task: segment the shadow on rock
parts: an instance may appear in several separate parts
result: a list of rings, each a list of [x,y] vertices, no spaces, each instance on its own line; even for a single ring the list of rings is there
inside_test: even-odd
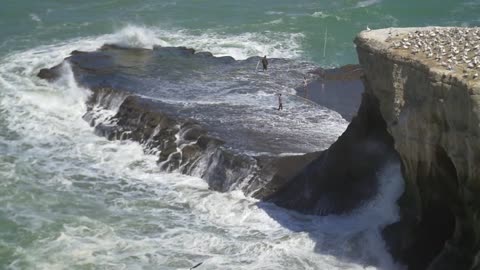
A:
[[[358,114],[349,125],[347,129],[331,147],[314,160],[302,171],[294,177],[282,189],[265,199],[282,207],[295,210],[309,214],[325,215],[349,212],[365,201],[370,199],[378,193],[378,173],[388,160],[398,160],[398,156],[393,146],[393,140],[387,131],[385,123],[382,118],[378,109],[378,100],[364,93],[361,106]]]
[[[403,192],[403,182],[398,155],[393,146],[393,140],[387,131],[385,123],[379,111],[378,102],[373,96],[364,93],[359,111],[346,130],[332,146],[309,164],[278,191],[266,198],[266,202],[259,203],[259,207],[265,210],[268,215],[280,224],[291,231],[308,233],[315,245],[315,252],[334,256],[341,262],[378,266],[384,269],[392,269],[392,261],[386,251],[381,235],[381,229],[388,224],[396,221],[397,200]],[[299,213],[279,211],[272,203],[284,208],[298,211]]]
[[[352,267],[351,263],[365,267],[372,266],[382,269],[396,269],[401,268],[394,263],[386,250],[384,242],[381,236],[381,232],[385,226],[397,220],[399,215],[396,202],[403,192],[403,181],[400,168],[400,164],[397,160],[387,164],[379,173],[379,183],[378,187],[379,193],[370,200],[364,202],[348,213],[323,216],[302,214],[295,211],[287,211],[271,203],[265,202],[258,203],[259,207],[265,211],[269,216],[281,225],[294,233],[300,233],[307,234],[314,243],[314,252],[326,256],[332,256],[336,258],[332,262],[337,267],[348,269]]]

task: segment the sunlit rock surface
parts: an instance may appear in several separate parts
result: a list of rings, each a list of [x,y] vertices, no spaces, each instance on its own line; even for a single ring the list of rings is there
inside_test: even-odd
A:
[[[402,221],[387,228],[385,234],[393,254],[408,264],[410,269],[478,269],[479,265],[475,259],[478,249],[480,223],[478,219],[480,186],[480,121],[480,81],[475,75],[478,69],[475,58],[479,51],[478,29],[429,27],[425,28],[386,29],[360,32],[355,41],[360,63],[365,72],[366,93],[375,97],[378,101],[381,114],[387,125],[387,129],[393,138],[395,147],[401,158],[406,185],[406,191],[399,203],[402,208]],[[419,49],[415,47],[420,41],[428,43]],[[421,51],[425,46],[427,51]]]

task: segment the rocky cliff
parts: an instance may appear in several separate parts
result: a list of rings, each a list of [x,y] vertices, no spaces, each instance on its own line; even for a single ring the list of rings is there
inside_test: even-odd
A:
[[[405,193],[399,201],[402,213],[401,221],[386,228],[384,234],[393,255],[408,265],[410,269],[480,269],[478,258],[480,231],[479,215],[480,207],[480,80],[478,80],[480,37],[478,29],[430,27],[425,28],[387,29],[361,32],[355,40],[360,63],[365,73],[366,94],[374,98],[389,134],[393,137],[395,149],[400,155],[406,186]]]
[[[344,133],[338,138],[346,124],[335,114],[327,114],[316,106],[312,106],[295,96],[288,97],[289,104],[297,104],[288,117],[283,117],[270,107],[263,105],[282,87],[292,88],[291,81],[302,81],[303,73],[295,71],[308,68],[280,59],[274,61],[279,70],[266,76],[251,72],[258,60],[254,58],[240,61],[227,57],[217,58],[207,53],[199,53],[185,48],[127,49],[108,45],[95,52],[74,52],[66,60],[79,84],[92,90],[85,119],[95,127],[95,132],[110,139],[130,139],[142,143],[148,152],[158,155],[161,168],[199,176],[206,179],[212,189],[223,191],[238,188],[259,198],[265,198],[281,206],[309,213],[326,214],[350,211],[377,193],[378,172],[387,164],[401,160],[406,189],[398,203],[401,209],[401,220],[385,228],[384,235],[393,256],[412,269],[480,269],[478,253],[480,236],[479,216],[480,162],[479,120],[480,106],[480,83],[477,72],[480,65],[480,33],[478,29],[448,28],[410,28],[366,31],[359,34],[355,40],[364,75],[365,90],[359,110]],[[353,115],[351,103],[345,102],[350,94],[343,95],[336,89],[361,88],[357,80],[342,81],[344,73],[317,70],[323,78],[300,90],[300,94],[322,101],[325,107],[336,109],[349,121]],[[54,68],[41,70],[38,76],[53,81],[62,74],[60,65]],[[326,91],[314,91],[311,86],[326,87]],[[280,154],[286,151],[305,154]],[[332,132],[332,127],[343,128]],[[335,91],[329,91],[333,84]]]

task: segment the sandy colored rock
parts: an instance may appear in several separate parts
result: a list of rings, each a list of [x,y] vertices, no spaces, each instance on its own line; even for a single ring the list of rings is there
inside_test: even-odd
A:
[[[406,185],[406,191],[400,202],[402,209],[402,224],[394,230],[398,237],[391,249],[395,256],[406,262],[410,269],[470,269],[471,266],[478,267],[473,259],[478,250],[480,227],[478,216],[480,208],[480,140],[479,103],[480,81],[471,75],[476,69],[463,70],[469,63],[458,63],[458,68],[449,69],[449,67],[423,53],[412,53],[410,49],[397,46],[399,41],[421,33],[439,33],[474,32],[479,29],[427,27],[421,28],[385,29],[361,32],[355,40],[359,59],[365,74],[366,92],[376,97],[379,101],[380,111],[387,124],[387,129],[394,139],[395,148],[401,157]],[[469,42],[468,47],[474,47],[480,44],[478,38]],[[459,49],[462,54],[465,47]],[[471,56],[465,56],[469,62]]]

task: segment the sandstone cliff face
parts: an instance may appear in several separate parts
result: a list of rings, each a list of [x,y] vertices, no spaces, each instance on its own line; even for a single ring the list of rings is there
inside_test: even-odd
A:
[[[409,265],[409,269],[480,269],[477,254],[479,249],[480,229],[479,217],[480,203],[480,121],[480,80],[463,77],[461,72],[450,71],[424,57],[393,48],[391,40],[400,39],[406,35],[423,29],[387,29],[361,32],[355,40],[360,63],[364,69],[366,93],[377,98],[381,114],[394,141],[394,146],[401,158],[404,177],[406,181],[406,191],[399,203],[402,209],[402,221],[387,228],[384,233],[394,255]]]

